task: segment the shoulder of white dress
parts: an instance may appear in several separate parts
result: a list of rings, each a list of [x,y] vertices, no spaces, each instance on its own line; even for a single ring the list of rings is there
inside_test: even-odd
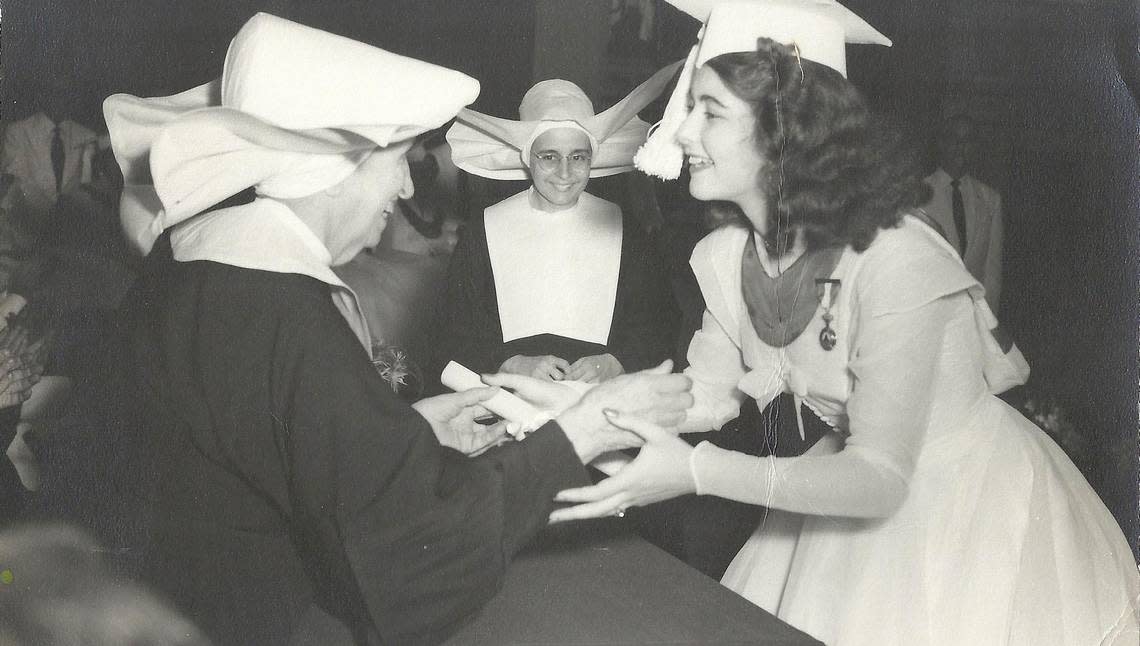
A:
[[[865,277],[906,271],[904,268],[913,268],[916,264],[931,267],[947,263],[960,266],[961,262],[954,250],[937,232],[914,217],[904,216],[898,226],[880,230],[866,250],[856,255],[857,260],[853,266],[857,273]]]
[[[943,295],[971,287],[975,282],[966,270],[955,250],[932,229],[914,218],[905,216],[899,226],[880,231],[869,247],[860,255],[852,278],[855,292],[874,291],[877,305],[873,308],[884,312],[903,311]]]
[[[864,253],[869,257],[908,258],[913,256],[934,254],[939,256],[956,257],[956,253],[937,230],[918,217],[908,213],[903,215],[897,226],[880,230],[875,239]]]
[[[726,224],[709,233],[696,244],[690,257],[690,262],[695,267],[697,263],[703,264],[724,260],[726,255],[731,253],[732,249],[747,239],[749,231],[746,227],[734,224]]]

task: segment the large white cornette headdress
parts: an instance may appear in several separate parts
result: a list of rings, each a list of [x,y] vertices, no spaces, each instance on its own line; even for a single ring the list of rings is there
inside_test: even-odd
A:
[[[231,42],[220,79],[170,97],[145,98],[118,93],[104,101],[104,111],[114,151],[125,177],[120,216],[128,237],[141,252],[148,253],[156,238],[165,230],[252,186],[265,195],[288,198],[312,194],[342,181],[366,158],[369,150],[402,141],[445,123],[479,94],[479,82],[461,73],[406,57],[261,12],[250,19]]]
[[[525,94],[519,109],[519,120],[497,118],[468,109],[461,110],[457,121],[447,133],[455,166],[476,175],[499,180],[521,180],[527,178],[531,144],[542,133],[555,128],[572,128],[584,132],[590,141],[593,154],[590,177],[601,177],[633,170],[632,155],[644,141],[649,125],[637,118],[637,114],[660,95],[681,65],[679,61],[660,70],[612,107],[596,115],[588,96],[577,85],[565,80],[555,79],[539,82]]]

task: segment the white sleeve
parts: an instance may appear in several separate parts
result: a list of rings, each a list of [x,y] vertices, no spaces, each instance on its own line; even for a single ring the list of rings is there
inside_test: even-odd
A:
[[[740,407],[745,395],[736,387],[746,371],[740,348],[735,344],[712,313],[706,310],[703,315],[702,326],[694,335],[690,343],[687,354],[689,366],[683,373],[692,379],[692,393],[695,404],[688,410],[686,419],[679,429],[683,433],[719,430],[724,424],[738,416]]]
[[[698,494],[711,495],[798,513],[856,517],[885,517],[893,513],[905,498],[916,460],[922,447],[932,399],[934,379],[947,322],[964,295],[948,296],[907,311],[862,318],[856,355],[849,367],[855,383],[848,404],[850,435],[843,450],[831,455],[808,455],[790,458],[758,457],[725,450],[705,442],[697,446],[689,459]]]

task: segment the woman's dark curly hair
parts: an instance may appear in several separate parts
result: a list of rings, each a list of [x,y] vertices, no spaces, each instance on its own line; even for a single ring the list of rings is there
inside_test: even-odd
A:
[[[857,251],[866,250],[880,229],[897,226],[904,212],[926,201],[930,197],[915,157],[873,117],[859,91],[838,72],[826,66],[800,58],[793,49],[762,37],[755,52],[728,53],[712,58],[707,63],[734,94],[751,105],[756,119],[754,138],[761,153],[769,161],[760,181],[770,199],[768,215],[772,223],[765,236],[770,245],[785,249],[797,232],[802,232],[808,249],[849,244]]]

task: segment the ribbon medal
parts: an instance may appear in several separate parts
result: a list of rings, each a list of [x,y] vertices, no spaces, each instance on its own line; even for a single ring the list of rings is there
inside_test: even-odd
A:
[[[826,278],[814,280],[819,292],[819,299],[824,311],[822,315],[824,326],[819,335],[819,341],[822,348],[826,351],[830,351],[837,345],[837,334],[831,326],[834,316],[831,311],[837,293],[842,281],[837,279]]]

